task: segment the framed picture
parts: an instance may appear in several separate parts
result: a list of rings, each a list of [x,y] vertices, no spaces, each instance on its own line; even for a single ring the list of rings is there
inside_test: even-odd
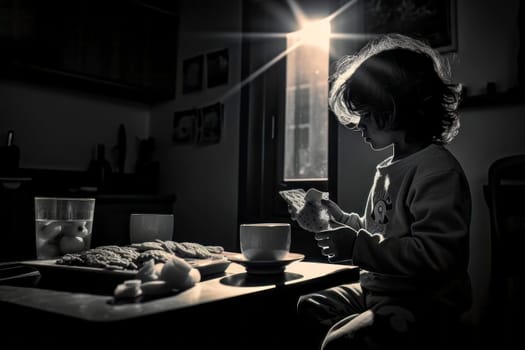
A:
[[[175,144],[190,144],[194,143],[196,139],[197,125],[197,118],[198,109],[193,109],[191,110],[179,111],[174,113],[173,126],[172,142]]]
[[[229,57],[227,48],[222,50],[218,51],[207,54],[207,86],[208,88],[226,84],[228,83],[229,65]]]
[[[202,90],[203,80],[203,72],[204,56],[200,55],[190,58],[183,61],[183,88],[182,90],[184,94]]]
[[[399,33],[411,36],[426,41],[433,47],[442,53],[454,51],[457,51],[457,17],[456,0],[403,0],[402,2],[392,1],[371,0],[363,2],[365,14],[364,18],[365,22],[364,30],[368,33],[374,34],[391,33]]]
[[[197,140],[197,143],[202,145],[218,143],[221,138],[221,134],[223,115],[223,104],[217,103],[209,106],[203,107],[199,115],[199,128]]]

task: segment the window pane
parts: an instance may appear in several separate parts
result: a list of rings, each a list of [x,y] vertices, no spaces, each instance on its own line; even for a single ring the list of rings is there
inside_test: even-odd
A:
[[[328,46],[329,40],[329,28],[326,36],[322,36],[326,43],[316,41],[315,45],[307,44],[300,46],[288,54],[287,59],[285,134],[284,181],[327,180],[328,172],[328,101],[328,80],[329,58]],[[289,48],[296,44],[300,37],[297,33],[290,33],[287,39],[287,44]]]

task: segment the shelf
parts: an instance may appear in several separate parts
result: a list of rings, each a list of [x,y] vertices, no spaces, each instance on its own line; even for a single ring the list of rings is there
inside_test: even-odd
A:
[[[0,59],[0,77],[24,81],[44,86],[72,89],[101,97],[115,97],[150,104],[173,99],[175,95],[178,28],[179,8],[178,2],[163,0],[147,1],[113,0],[82,0],[73,2],[65,0],[51,0],[44,2],[37,0],[11,0],[3,9],[10,24],[0,28],[0,49],[4,53]]]
[[[121,82],[92,77],[83,74],[73,73],[26,64],[14,62],[10,64],[10,69],[2,74],[7,79],[22,81],[32,84],[44,85],[60,89],[65,89],[69,92],[73,89],[79,92],[90,94],[94,96],[101,96],[119,98],[125,100],[130,100],[149,105],[173,99],[175,95],[175,87],[146,87],[128,84]]]
[[[155,198],[160,199],[157,194],[158,176],[158,172],[146,173],[112,173],[108,184],[108,188],[100,191],[95,187],[93,187],[92,180],[86,171],[72,170],[44,169],[34,169],[24,168],[19,170],[14,174],[7,176],[0,175],[0,191],[4,186],[12,187],[18,184],[22,184],[27,183],[35,194],[41,196],[92,196],[115,200],[135,200],[139,198],[147,200]],[[170,196],[166,196],[167,200],[174,200]]]

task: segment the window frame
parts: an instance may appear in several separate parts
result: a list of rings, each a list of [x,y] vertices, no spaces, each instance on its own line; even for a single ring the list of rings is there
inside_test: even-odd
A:
[[[261,160],[261,167],[263,174],[261,201],[261,219],[268,220],[282,220],[290,217],[286,203],[277,192],[296,188],[308,189],[314,187],[321,191],[330,192],[330,199],[337,200],[337,121],[332,112],[328,110],[328,180],[308,180],[286,181],[284,179],[285,135],[286,122],[285,118],[286,106],[286,83],[284,78],[286,71],[286,62],[284,58],[265,74],[264,97],[265,105],[264,109],[272,112],[264,116],[262,128],[263,132],[262,147],[264,155]],[[326,102],[328,106],[328,95]]]
[[[239,186],[238,223],[262,222],[263,221],[290,222],[290,215],[286,204],[278,192],[285,189],[314,187],[324,191],[330,191],[330,199],[337,200],[338,123],[332,112],[328,110],[328,181],[284,181],[283,176],[286,88],[286,59],[281,59],[241,88],[241,98],[239,136]],[[286,39],[264,38],[255,39],[245,36],[242,41],[242,56],[241,77],[243,81],[274,57],[285,50],[287,45]],[[249,1],[247,6],[243,7],[243,33],[276,32],[292,32],[298,24],[290,22],[274,21],[274,15],[265,4]],[[331,56],[328,63],[332,64]]]

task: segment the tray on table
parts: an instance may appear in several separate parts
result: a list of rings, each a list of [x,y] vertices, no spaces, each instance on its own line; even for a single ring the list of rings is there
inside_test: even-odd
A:
[[[77,291],[111,293],[116,285],[126,280],[137,278],[136,277],[138,270],[116,270],[101,268],[70,265],[62,265],[56,263],[57,259],[48,259],[44,260],[31,260],[19,262],[21,265],[36,268],[42,277],[40,287],[64,289]],[[212,276],[223,273],[231,262],[226,258],[222,256],[215,256],[217,257],[202,259],[184,259],[191,265],[200,271],[202,280]]]

